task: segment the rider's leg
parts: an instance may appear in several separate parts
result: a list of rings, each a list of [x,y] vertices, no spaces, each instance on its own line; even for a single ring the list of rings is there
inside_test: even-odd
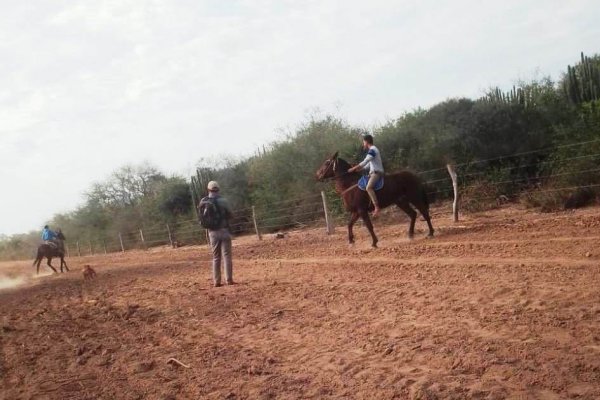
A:
[[[381,176],[381,173],[377,172],[370,174],[368,183],[367,184],[366,189],[369,195],[374,206],[374,210],[373,217],[377,216],[379,212],[379,205],[375,190],[374,188],[376,183],[378,182]]]

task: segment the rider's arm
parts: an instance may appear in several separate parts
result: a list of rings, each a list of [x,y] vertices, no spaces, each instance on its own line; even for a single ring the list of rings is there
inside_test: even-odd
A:
[[[363,161],[359,164],[361,168],[364,168],[375,158],[376,154],[375,150],[371,149],[370,148],[367,154],[367,155]]]
[[[369,150],[366,157],[365,158],[362,162],[353,167],[348,170],[348,172],[352,172],[363,169],[371,162],[375,156],[375,152],[373,150]]]

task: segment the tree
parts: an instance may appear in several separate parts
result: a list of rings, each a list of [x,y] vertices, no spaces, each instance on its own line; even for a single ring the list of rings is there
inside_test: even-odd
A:
[[[192,201],[188,183],[181,178],[174,177],[176,178],[171,178],[161,184],[158,189],[157,200],[158,209],[164,219],[168,221],[173,220],[182,215],[189,214],[192,206]]]

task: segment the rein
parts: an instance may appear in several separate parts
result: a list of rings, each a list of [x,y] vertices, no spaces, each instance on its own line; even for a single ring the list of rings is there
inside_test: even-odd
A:
[[[358,188],[358,184],[355,184],[351,186],[343,191],[340,195],[342,196],[346,194],[348,192],[356,188],[357,186]]]

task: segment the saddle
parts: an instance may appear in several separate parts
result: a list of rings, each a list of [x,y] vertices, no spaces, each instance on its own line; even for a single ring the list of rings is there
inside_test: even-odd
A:
[[[42,244],[46,245],[52,249],[58,251],[63,252],[65,251],[64,244],[64,243],[61,239],[61,241],[57,243],[56,241],[46,241]]]
[[[358,184],[358,186],[360,190],[365,191],[369,180],[369,176],[365,175],[364,175],[359,179]],[[382,175],[381,178],[377,181],[375,185],[374,190],[377,191],[382,189],[384,185],[384,178]]]

